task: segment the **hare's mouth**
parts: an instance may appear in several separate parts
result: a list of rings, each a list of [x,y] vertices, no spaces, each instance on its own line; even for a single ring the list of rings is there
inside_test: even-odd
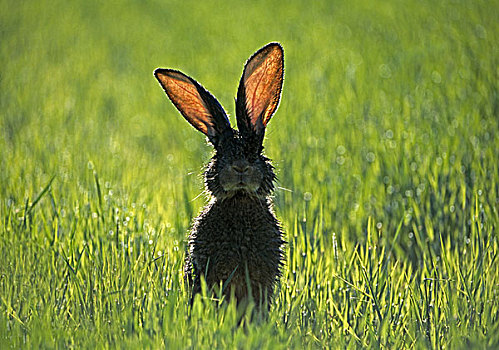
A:
[[[256,184],[249,182],[241,180],[241,181],[230,183],[228,183],[223,186],[225,191],[230,192],[241,191],[253,192],[257,191],[259,186]]]

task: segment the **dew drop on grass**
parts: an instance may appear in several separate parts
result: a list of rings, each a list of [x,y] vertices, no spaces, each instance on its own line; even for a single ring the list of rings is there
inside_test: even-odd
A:
[[[431,75],[431,80],[436,84],[440,84],[442,80],[441,76],[438,71],[433,71]]]
[[[350,62],[347,66],[346,71],[346,75],[349,80],[351,80],[355,79],[356,67],[356,65],[351,63]]]
[[[478,38],[482,39],[486,39],[487,35],[487,31],[483,25],[477,24],[475,27],[475,34]]]
[[[421,193],[425,191],[425,187],[426,187],[424,183],[421,183],[418,187],[417,189],[419,193]]]
[[[388,64],[383,64],[379,66],[379,74],[381,78],[387,79],[391,78],[392,72]]]
[[[375,160],[375,154],[372,152],[368,152],[366,156],[366,160],[370,163],[374,162]]]

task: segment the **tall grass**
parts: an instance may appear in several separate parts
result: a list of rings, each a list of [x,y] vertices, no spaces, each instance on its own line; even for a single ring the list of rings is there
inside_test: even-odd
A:
[[[163,2],[31,1],[0,1],[0,253],[0,348],[106,347],[251,348],[383,347],[388,348],[499,347],[498,196],[499,192],[498,89],[499,73],[497,1],[282,2],[264,1],[186,1]],[[233,115],[233,99],[245,59],[258,48],[277,39],[285,48],[285,82],[281,106],[269,125],[265,147],[278,169],[279,188],[275,195],[276,210],[286,232],[287,261],[280,288],[268,317],[237,328],[238,311],[234,304],[217,305],[199,296],[191,311],[182,280],[182,263],[189,224],[203,205],[201,167],[210,157],[211,150],[169,103],[151,73],[157,67],[178,68],[202,82]]]

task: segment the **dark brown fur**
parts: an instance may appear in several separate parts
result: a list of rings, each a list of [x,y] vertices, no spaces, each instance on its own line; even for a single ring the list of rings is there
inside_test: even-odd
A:
[[[208,286],[216,286],[230,278],[230,282],[222,292],[227,297],[233,292],[239,302],[248,296],[248,283],[252,291],[252,297],[256,304],[266,303],[270,305],[275,284],[280,274],[280,269],[282,261],[282,234],[277,221],[270,208],[270,201],[263,199],[251,198],[243,194],[222,200],[215,200],[206,206],[201,214],[194,223],[189,238],[189,250],[186,260],[185,273],[186,277],[193,282],[193,294],[201,292],[200,275],[204,276]]]
[[[178,71],[159,69],[155,71],[155,75],[172,101],[182,114],[195,128],[204,133],[215,148],[215,154],[205,172],[205,185],[211,199],[209,203],[194,221],[189,237],[185,266],[185,278],[192,287],[193,296],[201,291],[201,280],[203,276],[209,288],[216,289],[222,285],[221,294],[228,299],[233,294],[239,303],[253,299],[258,308],[265,303],[269,307],[279,278],[284,256],[282,248],[284,243],[281,229],[272,209],[271,195],[274,189],[275,174],[269,160],[262,154],[263,148],[262,144],[266,125],[277,108],[282,87],[283,69],[283,54],[280,44],[271,43],[255,53],[246,63],[238,90],[236,105],[236,115],[239,131],[232,129],[223,108],[213,96],[193,79]]]

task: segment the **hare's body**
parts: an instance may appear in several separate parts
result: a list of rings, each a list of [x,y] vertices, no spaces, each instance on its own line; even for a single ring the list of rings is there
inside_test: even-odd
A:
[[[215,147],[215,153],[205,173],[205,186],[212,199],[194,222],[189,238],[185,269],[185,277],[192,287],[193,295],[201,291],[202,276],[212,290],[222,286],[221,292],[227,299],[234,295],[238,302],[253,299],[258,307],[263,304],[270,306],[275,285],[279,277],[283,258],[283,241],[279,223],[273,213],[270,195],[274,188],[275,177],[271,163],[263,154],[263,140],[266,126],[278,106],[283,80],[283,51],[279,44],[271,43],[256,52],[246,63],[237,93],[236,107],[237,131],[231,128],[228,117],[219,102],[195,80],[176,70],[157,69],[154,74],[171,100],[184,117],[197,129],[207,136],[209,141]]]
[[[232,292],[239,301],[248,295],[248,285],[251,289],[253,299],[257,305],[265,302],[270,303],[275,284],[280,274],[283,254],[281,248],[283,244],[282,235],[278,222],[272,212],[271,205],[269,199],[250,198],[243,194],[222,200],[215,200],[208,204],[195,222],[189,237],[189,250],[186,260],[185,272],[187,277],[192,280],[194,293],[200,292],[200,276],[203,274],[209,286],[217,285],[221,282],[229,281],[223,292],[228,297]]]

